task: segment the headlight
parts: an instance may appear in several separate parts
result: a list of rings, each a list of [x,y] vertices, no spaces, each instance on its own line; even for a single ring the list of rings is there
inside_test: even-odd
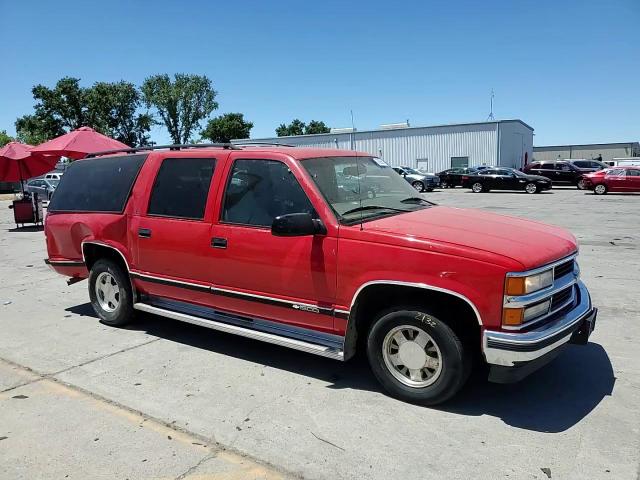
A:
[[[520,325],[543,315],[549,311],[551,304],[551,299],[548,299],[543,302],[525,308],[521,307],[515,308],[504,308],[503,313],[502,324],[505,326],[520,326]]]
[[[508,276],[505,283],[505,295],[512,296],[526,295],[548,287],[553,284],[554,276],[553,269],[550,269],[534,275],[517,277],[516,276],[510,277]]]

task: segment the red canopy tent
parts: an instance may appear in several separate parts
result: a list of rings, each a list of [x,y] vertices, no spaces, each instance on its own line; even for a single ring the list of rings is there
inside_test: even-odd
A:
[[[105,150],[126,149],[130,146],[99,133],[89,127],[82,127],[37,146],[31,150],[36,153],[51,154],[67,157],[73,159],[80,159],[85,158],[88,154]]]
[[[34,152],[32,146],[16,142],[10,142],[0,149],[0,181],[13,182],[20,181],[22,187],[22,182],[30,178],[41,175],[52,170],[59,159],[61,155],[47,155],[40,153]]]

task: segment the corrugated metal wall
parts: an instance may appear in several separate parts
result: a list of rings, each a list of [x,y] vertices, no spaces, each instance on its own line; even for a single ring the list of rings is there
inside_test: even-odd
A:
[[[627,144],[593,145],[572,145],[553,147],[535,147],[533,155],[536,160],[555,160],[559,158],[564,159],[592,159],[596,158],[601,154],[603,161],[610,161],[614,158],[621,157],[629,157],[633,156],[637,149],[636,144],[632,143]]]
[[[271,141],[303,146],[326,148],[353,149],[366,152],[380,157],[393,166],[409,166],[435,172],[450,168],[452,157],[469,157],[469,165],[498,165],[497,122],[430,127],[417,127],[387,130],[362,131],[362,132],[296,136],[290,137],[275,137],[264,139],[254,139],[254,141]],[[532,131],[519,122],[500,122],[501,128],[514,123],[519,132],[520,127],[529,134],[530,138],[525,139],[525,143],[532,144]],[[517,136],[518,154],[521,149],[521,137]],[[250,141],[237,140],[239,144]],[[511,157],[508,163],[502,163],[511,166]],[[510,137],[517,137],[509,132]]]

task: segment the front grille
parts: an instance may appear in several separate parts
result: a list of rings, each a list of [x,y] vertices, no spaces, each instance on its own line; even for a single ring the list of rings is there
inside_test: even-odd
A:
[[[554,269],[554,279],[557,279],[574,271],[574,260],[572,259],[558,265]]]
[[[573,289],[573,285],[568,287],[553,295],[551,305],[551,311],[555,310],[567,302],[571,298]]]

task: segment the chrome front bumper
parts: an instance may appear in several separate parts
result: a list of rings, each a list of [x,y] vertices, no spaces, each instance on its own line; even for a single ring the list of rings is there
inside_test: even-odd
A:
[[[575,307],[562,316],[549,323],[529,331],[520,333],[500,331],[485,330],[483,336],[483,350],[487,363],[492,366],[507,367],[521,367],[528,363],[536,361],[544,356],[549,357],[551,352],[569,342],[576,331],[583,331],[585,322],[588,322],[586,337],[592,332],[597,310],[592,307],[590,296],[586,287],[580,280],[576,284],[578,298]]]

